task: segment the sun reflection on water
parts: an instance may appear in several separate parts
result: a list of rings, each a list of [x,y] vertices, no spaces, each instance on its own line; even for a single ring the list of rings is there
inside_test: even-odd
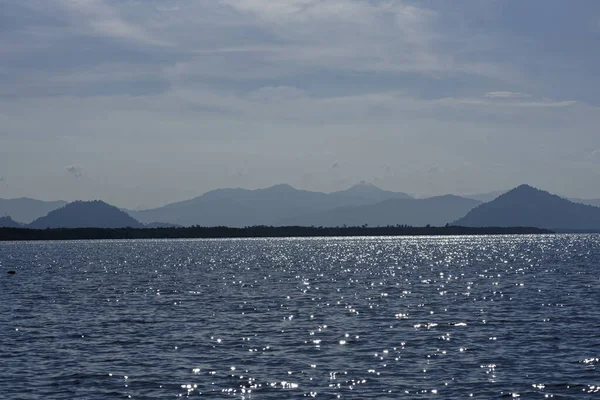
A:
[[[597,375],[599,361],[595,327],[600,325],[600,281],[596,272],[600,259],[600,240],[593,236],[561,236],[524,237],[359,238],[97,242],[62,245],[40,244],[8,248],[26,264],[37,253],[50,260],[66,260],[30,276],[29,286],[0,288],[16,302],[3,302],[6,311],[0,319],[0,326],[9,328],[2,344],[12,365],[36,363],[46,371],[31,379],[55,380],[57,387],[73,387],[73,398],[150,398],[181,397],[288,398],[292,397],[355,398],[482,398],[499,397],[544,398],[599,394]],[[59,392],[37,383],[44,398],[60,398]],[[10,375],[24,370],[3,368]],[[11,397],[23,397],[14,387]]]

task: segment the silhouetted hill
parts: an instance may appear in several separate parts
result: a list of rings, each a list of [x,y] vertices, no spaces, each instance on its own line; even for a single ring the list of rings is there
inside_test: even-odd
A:
[[[36,219],[46,215],[46,214],[67,204],[67,201],[44,201],[27,198],[16,198],[12,199],[0,199],[0,215],[7,215],[16,221],[24,223],[30,223]]]
[[[194,225],[209,226],[226,226],[239,227],[265,224],[269,225],[282,216],[297,212],[312,211],[319,208],[326,195],[322,193],[297,190],[287,185],[277,185],[269,188],[254,190],[240,189],[220,189],[211,191],[191,200],[170,204],[159,208],[130,213],[134,217],[143,222],[159,221],[186,226]]]
[[[45,216],[37,219],[27,227],[35,229],[58,228],[123,228],[127,227],[136,228],[141,228],[144,226],[126,213],[113,206],[101,201],[76,201],[56,210],[52,211]]]
[[[207,226],[221,226],[240,227],[258,225],[277,225],[282,220],[299,216],[309,215],[343,206],[373,203],[383,199],[409,196],[403,193],[388,192],[371,185],[363,183],[347,190],[330,194],[296,189],[286,184],[277,185],[263,189],[251,190],[238,188],[213,190],[193,199],[167,205],[159,208],[128,213],[143,223],[158,221],[186,226],[194,225]]]
[[[537,189],[527,185],[521,185],[490,202],[482,204],[471,211],[464,217],[455,221],[455,225],[471,227],[493,226],[504,227],[526,226],[557,230],[565,229],[576,230],[600,229],[600,208],[588,205],[578,204],[545,191]]]
[[[0,217],[0,227],[5,228],[19,228],[23,227],[23,225],[15,221],[9,216],[4,216],[6,217]]]
[[[481,203],[475,200],[452,195],[447,195],[421,199],[391,199],[375,204],[337,208],[329,211],[302,217],[298,217],[281,221],[281,225],[320,226],[361,226],[365,224],[369,226],[406,225],[415,226],[442,226],[455,220]]]
[[[495,199],[501,195],[507,193],[509,190],[502,190],[498,191],[494,191],[486,193],[475,194],[465,195],[460,195],[463,197],[477,200],[483,203],[489,202]],[[572,198],[564,197],[572,202],[600,207],[600,199],[590,199]]]

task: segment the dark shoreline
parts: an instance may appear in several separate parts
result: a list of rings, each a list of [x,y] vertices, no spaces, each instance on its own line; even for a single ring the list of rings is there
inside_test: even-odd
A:
[[[349,237],[372,236],[426,236],[498,235],[531,234],[547,234],[555,232],[545,229],[522,227],[513,227],[509,228],[495,227],[476,228],[455,226],[437,227],[405,227],[401,226],[379,227],[306,227],[294,226],[286,227],[254,226],[243,228],[215,227],[159,228],[64,228],[40,230],[23,228],[0,228],[0,241],[79,240],[106,239],[170,239],[215,238],[255,238],[278,237],[322,237],[345,236]]]

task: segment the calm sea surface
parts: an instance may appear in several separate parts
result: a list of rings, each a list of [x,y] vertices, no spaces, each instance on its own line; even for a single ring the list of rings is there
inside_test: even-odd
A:
[[[165,399],[179,397],[204,398],[273,399],[312,397],[327,399],[474,398],[600,398],[600,235],[550,235],[544,236],[269,239],[243,240],[185,240],[0,243],[0,399]]]

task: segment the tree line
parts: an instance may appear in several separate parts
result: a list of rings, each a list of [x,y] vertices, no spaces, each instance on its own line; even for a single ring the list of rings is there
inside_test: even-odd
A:
[[[196,238],[250,238],[273,237],[292,237],[373,236],[452,235],[492,235],[515,234],[536,234],[553,233],[548,230],[536,228],[518,227],[490,227],[478,228],[455,226],[434,227],[430,226],[422,227],[415,227],[404,225],[400,225],[381,227],[371,227],[364,226],[318,227],[288,226],[284,227],[264,226],[253,226],[241,228],[223,227],[203,227],[199,226],[168,228],[68,228],[46,229],[9,228],[0,228],[0,241],[42,240],[82,240],[105,239],[173,239]]]

